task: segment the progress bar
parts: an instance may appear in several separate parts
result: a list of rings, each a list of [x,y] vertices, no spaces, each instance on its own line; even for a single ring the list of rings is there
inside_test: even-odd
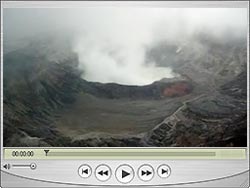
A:
[[[64,160],[71,159],[164,159],[226,159],[244,159],[248,156],[248,152],[247,148],[216,148],[212,149],[208,148],[195,148],[190,149],[184,148],[185,149],[177,148],[115,148],[66,148],[6,148],[4,150],[4,159],[66,159]]]
[[[130,156],[169,156],[173,156],[171,157],[178,156],[216,156],[216,152],[106,152],[79,152],[75,151],[73,152],[48,152],[47,156],[98,156],[96,155],[103,156],[125,156],[123,157]]]

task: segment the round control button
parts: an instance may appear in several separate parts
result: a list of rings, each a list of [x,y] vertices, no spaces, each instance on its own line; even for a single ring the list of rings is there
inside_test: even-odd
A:
[[[158,176],[162,178],[168,178],[170,176],[171,172],[171,168],[167,165],[163,164],[164,165],[159,166],[157,170]]]
[[[79,177],[80,176],[83,178],[87,178],[91,175],[92,171],[89,165],[83,164],[85,165],[81,165],[78,170]]]
[[[101,181],[107,181],[111,176],[111,170],[107,165],[101,164],[103,165],[100,165],[96,168],[95,173],[96,178]]]
[[[31,169],[34,170],[36,169],[37,165],[35,163],[31,163],[30,166]]]
[[[128,165],[125,164],[120,166],[116,169],[116,179],[120,182],[126,184],[124,183],[129,183],[134,177],[134,171],[132,167]]]
[[[138,177],[143,181],[149,181],[153,178],[154,174],[154,169],[149,165],[145,164],[141,166],[138,170]]]

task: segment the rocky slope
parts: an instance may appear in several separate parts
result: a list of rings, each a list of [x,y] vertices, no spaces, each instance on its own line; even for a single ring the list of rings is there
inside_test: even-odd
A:
[[[162,100],[169,97],[167,89],[171,87],[171,97],[185,95],[191,92],[193,88],[192,83],[182,79],[174,82],[166,82],[158,81],[146,86],[126,86],[115,84],[105,84],[88,82],[80,78],[80,73],[75,65],[77,65],[77,59],[74,54],[66,60],[58,62],[54,62],[42,57],[33,57],[24,50],[20,50],[5,54],[4,61],[4,77],[4,97],[3,101],[4,107],[4,143],[8,146],[40,146],[47,145],[57,146],[64,145],[64,143],[71,144],[71,138],[67,137],[69,135],[63,135],[57,130],[56,123],[62,116],[61,112],[65,109],[70,108],[75,104],[78,98],[87,98],[82,93],[98,98],[102,101],[107,98],[111,103],[107,104],[112,106],[113,100],[124,100],[129,101],[146,100],[153,101]],[[164,114],[159,114],[155,120],[150,120],[151,123],[159,122]],[[88,116],[90,113],[85,114],[80,111],[80,122],[82,116]],[[173,93],[175,87],[179,90]],[[103,112],[108,110],[104,107]],[[82,105],[87,108],[85,103]],[[180,84],[183,88],[178,87]]]

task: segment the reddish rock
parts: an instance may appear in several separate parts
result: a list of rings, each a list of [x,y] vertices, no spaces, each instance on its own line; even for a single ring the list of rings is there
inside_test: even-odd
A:
[[[185,82],[176,82],[178,83],[173,83],[172,85],[168,87],[163,90],[163,96],[166,97],[178,97],[186,95],[190,93],[191,92],[191,88],[190,84],[189,84]]]

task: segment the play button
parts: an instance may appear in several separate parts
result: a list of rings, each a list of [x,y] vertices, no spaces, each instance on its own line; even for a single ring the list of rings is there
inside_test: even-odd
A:
[[[116,177],[118,181],[125,184],[125,183],[129,183],[134,177],[134,171],[132,167],[128,165],[124,165],[126,164],[119,166],[116,170]]]
[[[131,174],[123,170],[122,171],[122,178],[124,178],[129,175]]]

